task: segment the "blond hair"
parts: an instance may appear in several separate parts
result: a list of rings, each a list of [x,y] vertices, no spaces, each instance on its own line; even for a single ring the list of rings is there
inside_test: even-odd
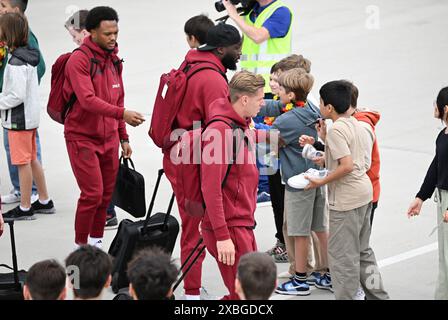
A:
[[[274,73],[283,72],[291,70],[296,68],[300,68],[304,69],[307,73],[311,73],[311,61],[303,57],[302,55],[293,54],[281,60],[274,65],[271,70],[271,74]]]
[[[314,77],[305,70],[301,68],[296,68],[285,72],[281,74],[278,81],[280,86],[281,86],[285,89],[287,93],[292,92],[295,94],[296,101],[306,101],[307,97],[311,90],[314,84]]]
[[[257,75],[251,72],[247,71],[240,71],[234,75],[229,84],[231,102],[234,103],[243,95],[245,94],[250,96],[255,95],[260,88],[264,88],[265,84],[265,80],[261,75]]]

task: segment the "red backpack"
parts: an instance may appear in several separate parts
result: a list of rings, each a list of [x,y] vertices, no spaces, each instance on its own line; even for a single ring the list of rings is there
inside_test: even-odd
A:
[[[238,141],[243,141],[239,138],[241,133],[244,135],[243,129],[242,129],[225,117],[219,117],[212,120],[203,128],[196,129],[185,132],[181,137],[178,143],[177,149],[176,178],[176,196],[178,203],[184,207],[185,212],[193,216],[202,217],[205,212],[205,204],[201,189],[201,168],[200,164],[202,160],[202,145],[201,143],[202,135],[208,126],[215,122],[224,122],[233,130],[232,158],[229,164],[220,188],[224,188],[233,163],[236,161],[238,146]]]
[[[69,59],[74,52],[79,50],[85,54],[89,59],[91,64],[90,67],[90,75],[92,79],[96,73],[96,67],[99,63],[94,54],[87,46],[83,45],[72,52],[66,53],[61,55],[52,66],[51,75],[51,88],[49,98],[47,105],[47,112],[52,119],[60,124],[64,124],[66,118],[70,110],[77,100],[75,93],[73,93],[68,101],[63,97],[63,87],[66,79],[65,76],[65,68]],[[114,63],[118,73],[121,74],[122,70],[122,60],[116,59]]]
[[[187,89],[188,80],[197,73],[203,70],[213,70],[220,73],[227,81],[226,75],[221,71],[217,65],[211,62],[200,62],[193,64],[188,64],[185,60],[178,70],[173,69],[171,72],[161,75],[159,87],[155,101],[152,116],[150,129],[148,133],[155,144],[164,151],[169,149],[177,141],[170,141],[170,135],[174,129],[174,121],[185,96]]]

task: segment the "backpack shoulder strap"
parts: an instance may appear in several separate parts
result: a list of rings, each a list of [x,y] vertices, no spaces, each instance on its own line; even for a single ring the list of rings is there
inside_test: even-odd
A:
[[[209,122],[208,122],[204,128],[203,127],[202,134],[207,128],[207,127],[213,123],[218,122],[222,122],[228,125],[232,130],[233,135],[232,152],[232,158],[231,163],[229,163],[226,173],[221,185],[221,188],[224,188],[225,185],[231,169],[233,164],[236,162],[237,152],[237,140],[235,132],[243,129],[237,125],[234,121],[229,121],[229,122],[224,119],[228,117],[222,116],[222,119],[221,117],[213,119]]]
[[[187,81],[196,74],[204,70],[212,70],[218,72],[228,83],[228,80],[226,74],[220,70],[219,66],[212,62],[199,62],[195,64],[188,64],[184,67],[183,71],[186,73],[187,77]]]
[[[123,65],[124,59],[120,59],[119,57],[115,55],[115,59],[116,58],[113,62],[113,64],[117,71],[119,75],[121,75],[123,70]]]
[[[92,79],[93,79],[95,75],[95,71],[96,67],[99,63],[99,62],[98,58],[97,60],[94,53],[91,49],[84,45],[79,46],[81,47],[76,48],[73,52],[79,51],[86,55],[89,58],[90,62],[90,75]]]

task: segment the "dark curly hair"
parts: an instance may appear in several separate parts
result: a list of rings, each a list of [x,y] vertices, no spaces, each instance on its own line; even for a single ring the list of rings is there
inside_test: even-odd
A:
[[[110,7],[102,6],[92,8],[89,12],[86,19],[86,29],[88,32],[99,27],[102,21],[114,21],[118,22],[119,20],[117,12],[112,8]]]

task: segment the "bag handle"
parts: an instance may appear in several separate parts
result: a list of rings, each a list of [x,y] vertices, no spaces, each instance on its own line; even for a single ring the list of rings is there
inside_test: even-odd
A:
[[[127,168],[129,168],[129,162],[131,165],[131,170],[132,168],[135,172],[135,167],[133,162],[131,158],[125,158],[122,156],[120,156],[120,164],[122,164]]]

